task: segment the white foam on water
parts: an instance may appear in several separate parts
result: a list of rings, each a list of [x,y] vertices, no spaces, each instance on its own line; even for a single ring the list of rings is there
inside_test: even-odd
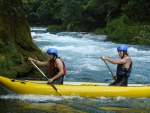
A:
[[[15,100],[30,101],[41,102],[49,100],[58,101],[62,100],[62,97],[55,96],[51,95],[34,95],[30,94],[22,95],[17,94],[19,95],[15,94],[17,95],[11,94],[7,95],[4,95],[0,96],[1,99],[14,99],[12,100],[16,99]]]
[[[108,69],[104,62],[99,57],[104,56],[109,57],[115,59],[120,59],[118,55],[117,48],[119,44],[107,41],[103,41],[106,39],[106,36],[89,34],[87,33],[67,32],[61,32],[56,34],[46,33],[32,32],[32,35],[35,43],[40,44],[40,48],[45,54],[48,48],[57,48],[59,52],[59,56],[65,61],[67,67],[67,74],[72,74],[72,73],[77,76],[80,74],[81,75],[85,74],[85,70],[89,73],[93,74],[93,71],[97,71],[96,75],[101,74],[101,75],[106,74],[110,74]],[[132,73],[133,77],[138,74],[142,75],[146,74],[146,76],[150,75],[150,73],[147,73],[149,69],[150,55],[150,50],[148,47],[144,46],[133,45],[127,44],[128,48],[128,52],[131,58],[132,58],[133,66]],[[108,62],[107,62],[109,66],[114,73],[115,73],[117,65],[112,64]],[[89,79],[87,80],[90,80],[90,75],[85,77]],[[72,79],[74,78],[70,78],[68,79]]]

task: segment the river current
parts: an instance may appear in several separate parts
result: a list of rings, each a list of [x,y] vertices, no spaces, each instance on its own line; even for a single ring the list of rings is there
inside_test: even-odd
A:
[[[106,36],[102,35],[96,35],[84,32],[46,32],[46,28],[40,28],[34,27],[36,28],[31,28],[31,32],[32,38],[35,43],[45,54],[48,48],[57,48],[59,52],[59,56],[64,60],[67,68],[67,73],[63,81],[86,82],[101,82],[110,83],[114,80],[111,78],[111,74],[108,69],[104,62],[100,58],[101,55],[106,56],[115,59],[119,59],[119,57],[116,49],[120,44],[109,41]],[[133,99],[121,97],[112,98],[100,97],[96,99],[79,97],[80,96],[66,96],[63,98],[51,95],[47,96],[41,95],[28,95],[8,94],[0,88],[0,112],[3,113],[35,113],[33,112],[40,113],[98,113],[102,112],[109,113],[114,113],[119,112],[124,113],[128,112],[135,113],[141,113],[141,112],[145,113],[149,112],[150,108],[150,98],[135,98]],[[127,44],[128,48],[128,52],[131,58],[133,63],[133,67],[131,75],[129,79],[129,83],[149,84],[150,78],[150,59],[150,46],[146,46],[136,45]],[[116,70],[116,65],[106,62],[109,66],[114,74]]]

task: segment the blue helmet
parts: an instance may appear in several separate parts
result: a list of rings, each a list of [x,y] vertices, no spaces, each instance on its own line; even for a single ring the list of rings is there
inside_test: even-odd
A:
[[[127,51],[128,49],[126,45],[119,45],[117,49],[119,51]]]
[[[47,50],[47,54],[56,54],[58,57],[58,50],[54,48],[51,48]]]

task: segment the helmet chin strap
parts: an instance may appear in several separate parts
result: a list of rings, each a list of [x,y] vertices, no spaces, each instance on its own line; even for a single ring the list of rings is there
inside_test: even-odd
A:
[[[54,55],[53,56],[52,60],[53,60],[58,57]]]
[[[53,54],[53,58],[49,61],[53,61],[55,57]]]
[[[54,60],[55,56],[53,56],[52,60]]]

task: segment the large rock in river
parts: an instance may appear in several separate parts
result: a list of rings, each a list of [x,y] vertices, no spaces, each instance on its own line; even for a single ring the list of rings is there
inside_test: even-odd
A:
[[[39,72],[35,69],[31,63],[27,61],[27,59],[29,56],[42,60],[46,60],[47,58],[35,44],[33,43],[32,38],[30,32],[30,28],[27,22],[24,11],[23,7],[22,2],[21,0],[1,0],[0,5],[0,76],[4,76],[13,78],[16,77],[31,76],[29,77],[37,76],[35,77],[41,76]]]

